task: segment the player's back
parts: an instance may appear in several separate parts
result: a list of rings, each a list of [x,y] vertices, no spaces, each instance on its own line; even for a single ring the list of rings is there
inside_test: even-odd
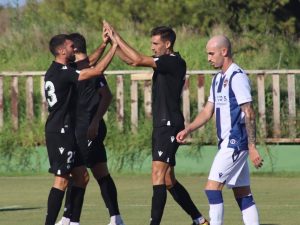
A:
[[[76,95],[75,86],[77,82],[78,78],[78,73],[74,69],[62,64],[58,63],[54,61],[50,67],[47,71],[45,75],[45,96],[47,100],[48,106],[49,115],[46,124],[46,132],[59,132],[63,133],[66,132],[73,127],[73,118],[75,110],[76,100]]]

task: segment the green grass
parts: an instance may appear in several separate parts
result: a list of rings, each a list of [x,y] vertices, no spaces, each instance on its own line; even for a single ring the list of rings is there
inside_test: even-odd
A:
[[[46,203],[50,187],[54,178],[50,175],[44,176],[8,177],[1,177],[0,182],[0,224],[7,225],[32,225],[43,224],[46,211]],[[299,225],[300,217],[300,182],[299,175],[291,177],[277,176],[252,176],[252,189],[260,213],[261,221],[261,225]],[[152,192],[150,176],[146,175],[117,175],[113,176],[118,189],[119,203],[121,212],[127,225],[143,225],[148,224]],[[98,187],[92,178],[86,193],[84,206],[81,219],[82,225],[108,224],[108,214],[100,195]],[[208,207],[207,200],[203,191],[204,184],[206,180],[206,176],[183,176],[181,175],[177,177],[187,188],[195,202],[204,215],[208,216]],[[190,219],[175,203],[169,194],[168,199],[163,218],[162,225],[179,225],[190,224]],[[231,191],[226,189],[224,191],[225,213],[225,225],[241,225],[242,223],[239,210],[236,204]]]

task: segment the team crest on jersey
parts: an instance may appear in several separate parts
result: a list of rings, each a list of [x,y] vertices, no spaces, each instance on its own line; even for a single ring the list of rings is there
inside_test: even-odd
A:
[[[226,87],[228,83],[228,79],[225,79],[223,82],[223,87],[225,88]]]
[[[236,140],[234,139],[230,139],[230,144],[236,144]]]

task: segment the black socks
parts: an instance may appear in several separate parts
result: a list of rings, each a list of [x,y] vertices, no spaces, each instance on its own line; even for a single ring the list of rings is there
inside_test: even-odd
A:
[[[49,194],[48,199],[47,208],[47,212],[45,225],[51,225],[55,224],[55,223],[61,207],[63,198],[64,196],[64,191],[52,187]]]
[[[105,204],[109,211],[110,216],[118,215],[120,214],[118,205],[117,196],[117,192],[115,184],[113,180],[110,175],[105,176],[97,180],[98,183],[100,187],[102,197],[105,203]]]
[[[198,209],[197,208],[194,204],[189,194],[185,188],[177,181],[176,181],[175,185],[171,188],[168,190],[173,197],[176,202],[180,205],[185,212],[191,216],[192,220],[196,219],[202,216]]]
[[[164,209],[166,202],[167,197],[166,186],[167,185],[164,184],[160,185],[154,185],[153,188],[152,204],[151,211],[151,220],[150,225],[159,225],[161,221]]]

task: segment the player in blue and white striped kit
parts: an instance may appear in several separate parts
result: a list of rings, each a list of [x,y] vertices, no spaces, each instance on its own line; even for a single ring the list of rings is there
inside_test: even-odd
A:
[[[259,218],[258,213],[251,191],[250,186],[249,169],[247,161],[248,154],[256,169],[261,167],[263,161],[256,148],[255,142],[256,142],[255,114],[252,105],[252,101],[250,81],[244,71],[236,64],[233,61],[231,50],[231,44],[228,38],[220,35],[221,36],[215,36],[208,41],[206,48],[208,56],[208,60],[214,68],[222,69],[215,75],[213,79],[207,104],[204,108],[198,115],[195,120],[177,135],[177,142],[183,143],[188,134],[205,124],[215,113],[218,142],[218,151],[213,162],[205,189],[206,194],[210,205],[210,225],[223,225],[224,207],[222,194],[222,190],[225,185],[233,190],[237,202],[242,213],[243,220],[245,225],[259,225]]]

